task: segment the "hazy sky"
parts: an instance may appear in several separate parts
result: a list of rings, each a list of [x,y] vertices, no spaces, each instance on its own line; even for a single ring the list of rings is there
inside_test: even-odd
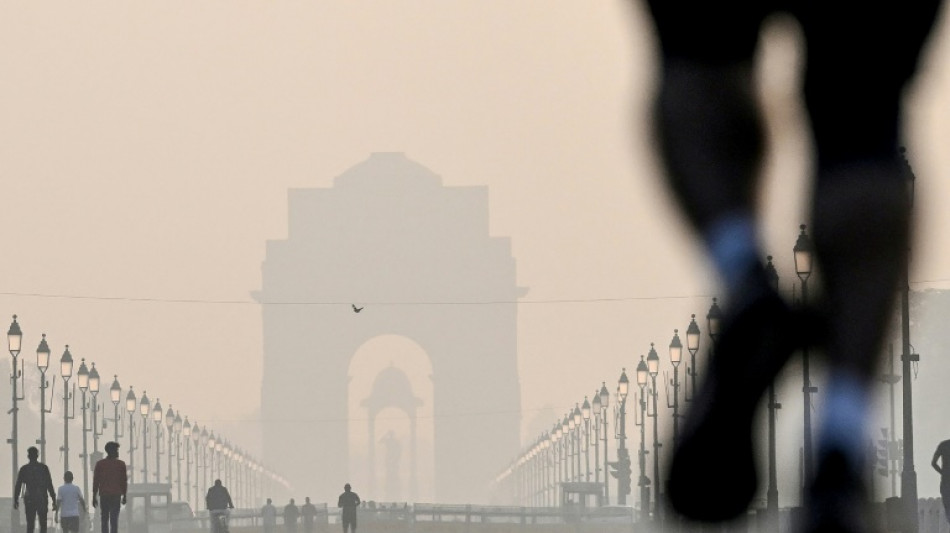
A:
[[[200,422],[217,428],[257,416],[261,375],[261,312],[248,293],[260,288],[265,241],[286,238],[288,188],[331,187],[333,178],[377,151],[399,151],[440,175],[445,185],[488,185],[492,235],[511,237],[519,284],[530,289],[520,308],[519,341],[523,415],[529,436],[550,424],[605,380],[612,391],[622,366],[632,368],[655,341],[664,360],[673,328],[685,329],[691,312],[703,317],[716,290],[711,271],[671,208],[649,149],[647,106],[653,84],[654,40],[640,3],[621,1],[386,1],[210,1],[5,3],[0,6],[0,215],[5,254],[0,266],[0,312],[20,315],[28,364],[36,363],[32,352],[44,331],[57,359],[66,343],[75,357],[95,361],[105,384],[112,375]],[[910,95],[908,147],[916,173],[920,230],[912,279],[915,288],[950,287],[947,199],[950,195],[950,40],[943,22],[924,61],[925,71]],[[805,210],[800,201],[809,160],[795,96],[797,51],[794,28],[778,21],[763,48],[763,90],[773,138],[783,146],[770,157],[765,237],[787,288],[793,277],[791,251]],[[792,384],[781,419],[792,441],[802,413]],[[918,471],[929,470],[930,441],[918,444]],[[921,474],[921,495],[936,495],[935,479]]]

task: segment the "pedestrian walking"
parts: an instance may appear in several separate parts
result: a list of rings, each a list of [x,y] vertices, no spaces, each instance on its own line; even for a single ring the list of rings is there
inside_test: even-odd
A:
[[[262,507],[261,512],[264,533],[274,533],[276,528],[277,512],[276,508],[272,503],[272,499],[267,497],[266,504]]]
[[[350,532],[355,533],[357,526],[357,509],[361,503],[361,501],[357,493],[353,492],[349,483],[344,484],[344,492],[339,495],[338,502],[338,506],[341,510],[341,520],[344,533]]]
[[[36,521],[39,520],[39,533],[46,533],[47,529],[48,511],[50,498],[53,502],[53,511],[57,510],[56,494],[48,467],[38,461],[39,450],[32,446],[27,449],[28,463],[20,468],[15,482],[13,508],[17,510],[21,489],[26,489],[23,496],[27,523],[27,533],[34,533]]]
[[[72,483],[74,478],[72,471],[66,471],[64,474],[64,484],[58,487],[56,501],[58,509],[54,512],[54,521],[60,523],[63,533],[78,533],[80,529],[80,516],[87,512],[86,504],[81,489]]]
[[[301,508],[301,513],[304,529],[304,533],[313,533],[314,529],[315,515],[316,517],[317,510],[316,506],[311,502],[310,497],[305,497],[305,504]]]
[[[126,498],[128,485],[126,463],[118,458],[119,443],[112,441],[105,443],[106,457],[96,462],[93,475],[92,504],[94,508],[98,506],[101,519],[101,533],[118,533],[118,518],[120,510],[120,506],[126,504]]]
[[[300,514],[299,508],[295,505],[295,501],[292,497],[283,510],[283,519],[285,528],[288,533],[296,533],[298,518]]]
[[[931,463],[933,467],[941,476],[940,483],[940,493],[945,512],[945,517],[950,523],[950,440],[944,440],[937,446]]]

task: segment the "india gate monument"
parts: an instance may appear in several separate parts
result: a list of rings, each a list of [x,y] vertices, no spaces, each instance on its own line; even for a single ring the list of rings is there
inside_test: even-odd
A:
[[[444,186],[440,176],[401,153],[375,153],[336,177],[331,188],[290,189],[287,239],[268,240],[262,268],[262,289],[254,293],[263,314],[263,373],[261,395],[263,462],[288,480],[299,503],[306,496],[333,504],[346,482],[366,501],[397,502],[486,503],[492,477],[518,453],[520,444],[520,388],[517,359],[517,300],[526,291],[516,285],[516,267],[508,237],[490,236],[487,186]]]

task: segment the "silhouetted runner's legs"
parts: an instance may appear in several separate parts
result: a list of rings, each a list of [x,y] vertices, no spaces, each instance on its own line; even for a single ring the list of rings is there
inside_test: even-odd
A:
[[[684,212],[704,242],[726,290],[723,329],[696,400],[691,405],[671,464],[668,494],[674,509],[691,518],[711,521],[726,520],[744,512],[756,490],[752,440],[753,411],[762,394],[802,339],[796,325],[797,317],[768,286],[762,271],[753,201],[763,147],[761,120],[754,96],[752,61],[763,19],[777,7],[769,2],[705,2],[698,0],[647,0],[657,28],[662,53],[660,90],[655,103],[655,125],[670,184]],[[904,3],[863,3],[846,12],[844,6],[793,0],[785,4],[801,23],[807,49],[804,95],[813,129],[817,160],[812,205],[812,232],[825,293],[820,295],[817,316],[824,317],[830,377],[818,428],[817,470],[808,501],[810,530],[862,531],[867,526],[844,509],[860,509],[864,502],[860,480],[870,384],[906,254],[909,232],[907,187],[898,151],[901,91],[915,71],[919,52],[936,15],[939,0]]]

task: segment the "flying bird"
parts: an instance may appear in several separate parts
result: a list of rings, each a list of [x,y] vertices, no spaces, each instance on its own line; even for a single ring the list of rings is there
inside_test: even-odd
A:
[[[354,312],[357,313],[361,312],[363,308],[364,307],[356,307],[355,304],[351,304]]]

